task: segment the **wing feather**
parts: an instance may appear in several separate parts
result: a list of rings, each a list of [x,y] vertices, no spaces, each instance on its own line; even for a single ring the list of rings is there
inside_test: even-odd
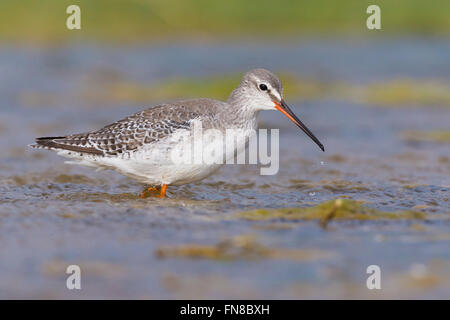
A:
[[[175,105],[166,104],[158,106],[139,112],[119,121],[106,126],[99,130],[90,132],[57,137],[45,137],[37,138],[35,142],[37,142],[30,147],[57,150],[67,150],[101,156],[112,156],[125,153],[129,153],[134,151],[146,144],[151,144],[160,140],[168,136],[175,131],[181,129],[185,129],[189,130],[193,119],[198,118],[201,114],[198,109],[183,105],[182,101]]]

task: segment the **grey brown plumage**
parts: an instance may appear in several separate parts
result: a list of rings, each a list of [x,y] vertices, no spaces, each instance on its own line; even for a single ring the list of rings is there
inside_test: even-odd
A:
[[[34,144],[29,146],[36,148],[40,148],[56,150],[65,150],[101,156],[114,156],[125,153],[129,153],[137,150],[145,144],[152,144],[168,136],[178,129],[189,129],[191,120],[201,117],[206,126],[209,118],[211,120],[214,114],[213,100],[207,99],[198,99],[196,100],[187,100],[156,106],[129,116],[121,120],[106,126],[99,130],[86,133],[74,134],[66,136],[52,137],[41,137],[36,139]],[[211,111],[210,117],[206,116],[205,109]]]

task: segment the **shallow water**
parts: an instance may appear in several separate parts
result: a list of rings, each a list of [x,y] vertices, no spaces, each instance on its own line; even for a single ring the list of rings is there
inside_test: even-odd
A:
[[[265,112],[260,115],[261,127],[280,128],[280,170],[276,176],[260,176],[258,166],[228,166],[200,183],[169,188],[167,199],[139,199],[140,184],[111,171],[96,172],[91,169],[68,165],[54,153],[26,149],[34,137],[86,131],[97,128],[140,110],[142,106],[85,101],[71,94],[87,81],[107,81],[108,77],[118,76],[151,83],[165,76],[200,76],[264,66],[273,70],[289,70],[303,76],[332,78],[358,83],[398,77],[450,79],[449,42],[445,40],[393,39],[371,43],[320,41],[275,46],[231,44],[162,45],[153,47],[120,48],[77,46],[62,49],[0,48],[0,148],[0,298],[97,298],[102,297],[159,298],[448,298],[450,294],[450,149],[447,143],[413,142],[402,139],[402,133],[408,130],[449,130],[450,107],[387,108],[330,100],[301,102],[289,101],[295,111],[327,147],[324,153],[282,115]],[[385,211],[417,210],[426,214],[426,220],[384,221],[332,221],[325,230],[317,221],[249,221],[238,217],[237,212],[260,208],[304,207],[343,197],[363,201],[367,206]],[[249,248],[262,246],[278,251],[297,249],[295,257],[237,256],[227,260],[182,256],[160,256],[159,249],[169,246],[196,245],[220,246],[224,242],[243,238],[253,238]],[[70,264],[80,265],[82,272],[82,291],[67,291],[65,269]],[[380,265],[382,272],[382,291],[366,289],[366,267],[373,264]],[[60,94],[58,102],[34,104],[22,97],[29,91]],[[320,253],[305,259],[301,249]]]

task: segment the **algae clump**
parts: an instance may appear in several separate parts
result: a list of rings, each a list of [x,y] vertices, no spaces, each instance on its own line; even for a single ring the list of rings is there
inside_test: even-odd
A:
[[[238,217],[249,220],[272,220],[276,219],[287,220],[320,220],[322,226],[326,226],[329,221],[334,219],[339,220],[367,220],[390,219],[424,219],[425,215],[421,212],[410,210],[404,211],[390,212],[382,211],[364,206],[361,202],[348,199],[336,199],[331,201],[325,202],[313,207],[297,208],[263,209],[248,211],[238,213]]]
[[[330,258],[335,255],[331,252],[315,249],[295,249],[275,248],[267,247],[261,244],[252,236],[244,235],[246,236],[238,236],[224,240],[214,245],[187,244],[178,246],[163,246],[156,249],[155,254],[159,259],[168,258],[180,258],[197,259],[220,260],[224,261],[237,260],[247,260],[270,259],[286,260],[307,262]]]
[[[407,131],[402,134],[403,138],[408,141],[427,142],[429,142],[450,143],[450,130],[438,130],[434,131],[430,131],[426,132],[418,131]]]

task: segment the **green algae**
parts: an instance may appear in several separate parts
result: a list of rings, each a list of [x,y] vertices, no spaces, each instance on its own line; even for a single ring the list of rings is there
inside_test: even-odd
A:
[[[301,208],[260,209],[249,211],[239,212],[237,216],[244,219],[256,221],[267,220],[319,220],[321,225],[325,227],[330,220],[377,220],[416,219],[424,219],[425,215],[420,212],[412,210],[393,212],[382,211],[364,206],[361,202],[347,199],[337,199],[322,203],[316,206]]]
[[[406,141],[425,142],[450,143],[450,130],[437,130],[433,131],[407,131],[402,133],[402,136]]]
[[[61,194],[57,196],[56,195],[56,199],[65,201],[69,200],[74,201],[99,202],[103,202],[108,201],[120,203],[124,201],[129,201],[142,200],[138,193],[128,193],[112,194],[105,192],[76,192],[74,193]]]
[[[323,259],[327,259],[333,256],[332,252],[314,249],[297,249],[269,248],[257,242],[254,236],[247,235],[226,239],[214,245],[187,244],[178,246],[162,246],[156,249],[155,254],[159,259],[168,258],[206,259],[211,260],[220,260],[224,261],[231,260],[246,260],[273,259],[303,261],[314,261]]]
[[[450,103],[450,84],[444,81],[429,79],[418,80],[414,79],[400,79],[371,84],[363,88],[367,102],[380,105],[391,105],[403,107],[422,105],[444,105],[448,106]]]

